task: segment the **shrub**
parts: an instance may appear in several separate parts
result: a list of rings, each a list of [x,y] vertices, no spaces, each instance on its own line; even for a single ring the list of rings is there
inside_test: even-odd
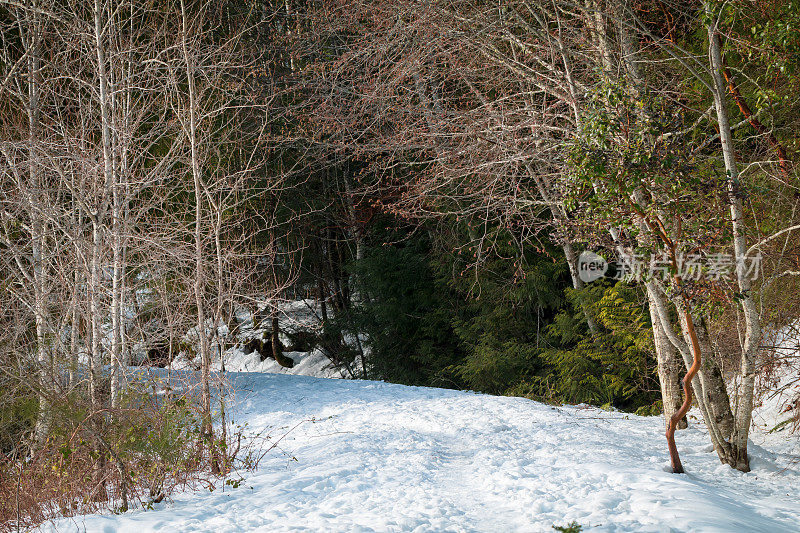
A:
[[[0,456],[0,531],[31,527],[52,518],[108,510],[116,512],[132,507],[148,508],[176,491],[201,485],[212,487],[237,467],[255,467],[252,459],[245,465],[235,459],[242,446],[242,429],[215,437],[201,436],[201,419],[198,396],[193,383],[165,382],[157,378],[143,378],[129,385],[117,409],[93,410],[85,388],[78,388],[50,402],[53,407],[51,429],[46,441],[27,453],[19,443],[14,453]]]

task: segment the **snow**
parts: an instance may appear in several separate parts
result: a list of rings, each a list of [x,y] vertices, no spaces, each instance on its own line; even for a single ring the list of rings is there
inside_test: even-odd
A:
[[[257,471],[247,475],[241,487],[180,494],[148,511],[136,510],[120,515],[92,515],[60,520],[42,527],[42,531],[168,531],[173,532],[304,531],[367,532],[378,531],[532,531],[545,531],[577,521],[585,531],[720,531],[776,532],[800,531],[800,466],[792,453],[797,441],[756,430],[750,447],[753,471],[747,475],[720,464],[697,417],[691,419],[691,428],[677,433],[678,445],[687,475],[670,474],[661,417],[642,417],[581,406],[555,407],[520,398],[499,397],[440,389],[402,386],[380,382],[316,378],[285,374],[235,373],[228,375],[236,392],[235,422],[268,433],[277,446],[264,457]]]
[[[783,328],[776,333],[772,341],[775,348],[773,357],[777,364],[765,376],[763,372],[759,379],[760,399],[760,404],[754,412],[753,423],[763,431],[786,433],[800,430],[797,425],[798,413],[800,406],[800,320]]]
[[[310,352],[302,352],[288,351],[283,354],[293,359],[295,364],[292,368],[286,368],[279,365],[274,359],[270,358],[261,361],[260,355],[256,352],[245,354],[238,346],[225,351],[225,364],[226,370],[232,370],[240,372],[258,372],[336,378],[343,378],[342,372],[334,367],[328,357],[320,350],[316,349]],[[221,365],[218,359],[212,362],[211,369],[219,372]]]
[[[225,370],[231,372],[265,372],[333,378],[345,378],[343,370],[336,367],[320,348],[316,348],[308,352],[292,351],[285,351],[284,355],[292,359],[295,363],[292,368],[281,367],[271,356],[262,361],[259,353],[254,351],[246,355],[243,349],[244,343],[255,338],[264,338],[264,334],[269,332],[266,327],[254,328],[251,310],[242,309],[237,312],[237,318],[242,324],[236,338],[236,345],[225,350],[221,361],[216,352],[212,355],[211,370],[221,371],[223,359]],[[279,325],[281,332],[281,342],[288,347],[290,341],[285,331],[295,332],[299,330],[316,331],[321,327],[320,319],[317,313],[317,303],[312,300],[296,300],[279,303]],[[182,351],[172,364],[172,369],[183,370],[199,368],[199,362],[196,357],[188,359]],[[182,339],[193,343],[195,354],[199,351],[197,336],[197,328],[192,328]],[[228,328],[223,324],[219,326],[220,337],[228,335]],[[208,331],[210,338],[213,331],[213,323],[209,320]]]

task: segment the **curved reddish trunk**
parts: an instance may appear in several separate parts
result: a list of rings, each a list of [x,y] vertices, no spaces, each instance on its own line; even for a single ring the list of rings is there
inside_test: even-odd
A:
[[[702,360],[699,342],[691,315],[688,310],[684,309],[683,311],[687,326],[688,333],[692,343],[693,363],[682,380],[682,384],[685,396],[682,406],[670,418],[667,425],[666,435],[672,468],[674,473],[684,473],[675,442],[674,435],[679,423],[690,409],[692,400],[692,391],[691,382],[700,369]],[[676,278],[676,282],[681,281]]]

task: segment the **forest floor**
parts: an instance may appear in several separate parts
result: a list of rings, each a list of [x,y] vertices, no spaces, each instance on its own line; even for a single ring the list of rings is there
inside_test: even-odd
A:
[[[690,418],[691,428],[677,433],[678,446],[687,474],[677,476],[669,471],[662,419],[580,406],[551,406],[524,399],[356,380],[326,379],[295,375],[260,373],[229,373],[235,391],[235,423],[267,436],[275,446],[264,456],[255,472],[246,473],[239,486],[183,493],[148,510],[135,510],[119,515],[90,515],[63,519],[43,526],[44,531],[162,531],[177,532],[302,531],[379,532],[392,531],[550,531],[576,521],[584,531],[737,531],[760,532],[800,531],[800,440],[755,429],[750,447],[752,472],[745,475],[720,464],[697,417]]]

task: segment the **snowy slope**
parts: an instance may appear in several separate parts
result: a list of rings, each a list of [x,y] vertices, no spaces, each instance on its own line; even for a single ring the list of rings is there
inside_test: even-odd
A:
[[[237,423],[247,422],[254,430],[268,429],[273,439],[284,438],[239,488],[181,495],[151,511],[132,511],[122,515],[92,515],[46,525],[45,531],[226,532],[251,531],[487,531],[553,531],[552,526],[577,521],[587,531],[738,531],[761,532],[800,531],[800,466],[792,452],[797,443],[758,432],[751,447],[753,472],[746,475],[719,464],[701,427],[679,432],[678,441],[687,475],[669,474],[661,420],[579,407],[553,407],[520,398],[497,397],[430,388],[409,387],[378,382],[325,379],[288,375],[244,373],[230,375],[237,390]]]
[[[758,383],[760,392],[759,405],[755,411],[753,419],[755,425],[765,431],[772,431],[782,433],[796,432],[800,430],[798,423],[800,407],[800,320],[785,327],[776,333],[773,338],[767,337],[775,346],[773,357],[777,362],[770,372],[761,375]]]

